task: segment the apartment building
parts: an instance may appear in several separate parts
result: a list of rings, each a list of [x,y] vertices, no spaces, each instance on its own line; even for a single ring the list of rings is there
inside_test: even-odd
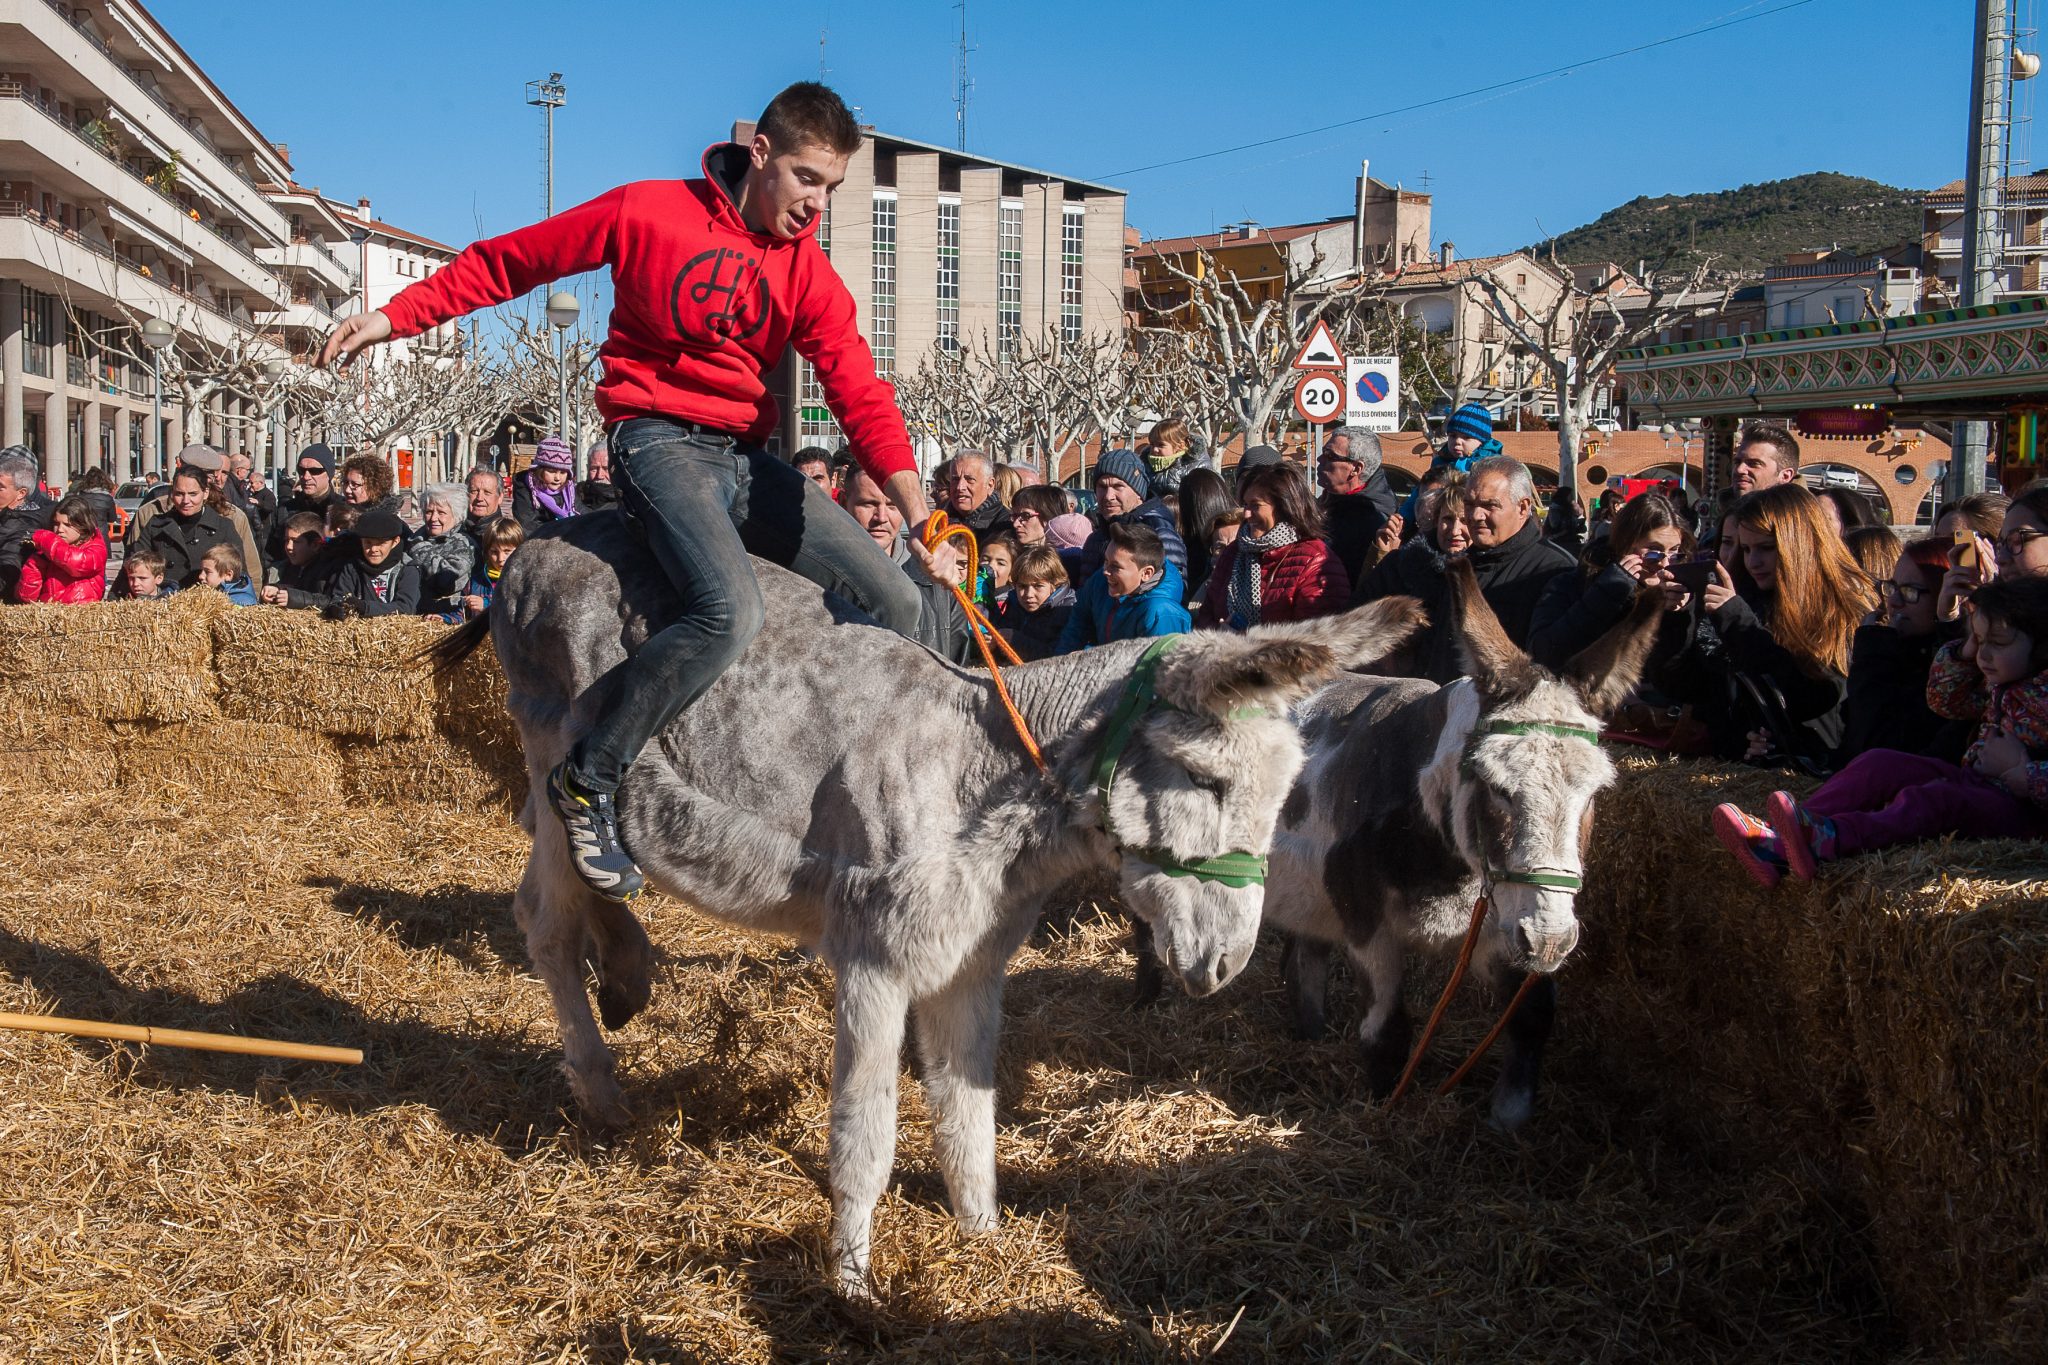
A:
[[[2043,280],[2042,262],[2048,255],[2048,175],[2024,175],[2005,178],[2000,184],[2003,262],[1996,293],[2000,297],[2048,292]],[[1929,311],[1961,306],[1960,278],[1964,208],[1964,182],[1958,179],[1923,194],[1921,247],[1925,297],[1920,306]]]
[[[1842,250],[1790,252],[1783,262],[1766,267],[1764,275],[1764,329],[1773,331],[1862,321],[1874,317],[1892,317],[1912,313],[1920,307],[1922,280],[1917,246],[1906,245],[1888,253],[1861,255]]]
[[[296,191],[286,150],[267,139],[146,10],[132,0],[0,0],[0,389],[0,443],[25,443],[40,454],[48,481],[66,484],[87,467],[102,466],[118,478],[161,463],[161,453],[198,440],[248,450],[264,463],[277,434],[262,383],[330,326],[335,305],[352,295],[356,279],[337,253],[345,225]],[[147,321],[171,327],[171,346],[197,370],[236,371],[239,381],[166,392],[164,427],[153,428],[151,355],[138,333]]]
[[[857,304],[857,321],[884,378],[913,373],[932,355],[957,352],[986,336],[999,355],[1016,353],[1029,340],[1055,335],[1072,341],[1122,331],[1126,195],[1121,190],[869,129],[820,227],[819,241]],[[837,445],[842,438],[809,365],[792,355],[770,380],[783,410],[778,439],[796,445]],[[734,141],[751,141],[755,125],[745,120],[733,125]]]

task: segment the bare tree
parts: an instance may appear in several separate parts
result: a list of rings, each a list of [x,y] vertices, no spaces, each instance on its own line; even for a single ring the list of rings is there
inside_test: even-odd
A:
[[[1582,284],[1556,258],[1553,247],[1550,262],[1565,284],[1553,303],[1540,313],[1527,309],[1488,275],[1468,282],[1482,291],[1491,309],[1514,338],[1532,354],[1556,399],[1560,489],[1575,491],[1577,452],[1599,386],[1610,381],[1613,361],[1621,351],[1641,346],[1682,320],[1722,310],[1733,291],[1733,285],[1710,288],[1712,260],[1703,261],[1685,276],[1656,271],[1641,282],[1641,293],[1628,290],[1618,274]]]

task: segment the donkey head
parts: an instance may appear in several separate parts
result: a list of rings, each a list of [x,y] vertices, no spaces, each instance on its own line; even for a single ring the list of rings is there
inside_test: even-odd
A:
[[[1629,616],[1555,674],[1537,665],[1509,640],[1481,593],[1469,564],[1459,559],[1450,570],[1451,613],[1468,675],[1445,690],[1446,722],[1421,786],[1426,808],[1475,873],[1491,883],[1490,951],[1524,971],[1551,972],[1562,964],[1579,939],[1574,906],[1597,793],[1613,781],[1615,768],[1596,742],[1599,726],[1632,692],[1654,642],[1663,604],[1656,593],[1641,593]]]
[[[1209,994],[1233,977],[1251,957],[1263,905],[1263,864],[1282,804],[1305,757],[1287,708],[1349,668],[1373,662],[1397,648],[1427,619],[1413,598],[1390,598],[1340,616],[1253,629],[1246,633],[1200,632],[1186,636],[1158,662],[1155,684],[1160,703],[1138,719],[1109,786],[1102,819],[1121,849],[1121,893],[1124,904],[1150,924],[1157,953],[1194,996]]]

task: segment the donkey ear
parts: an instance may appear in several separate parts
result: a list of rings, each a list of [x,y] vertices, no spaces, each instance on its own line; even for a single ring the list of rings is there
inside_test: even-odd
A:
[[[1189,635],[1185,643],[1162,661],[1156,686],[1162,699],[1183,710],[1224,719],[1236,707],[1257,705],[1284,707],[1322,686],[1342,670],[1335,651],[1322,641],[1288,638],[1260,638],[1257,632],[1240,635],[1218,631],[1202,631]]]
[[[1610,717],[1633,692],[1655,644],[1665,609],[1661,592],[1646,589],[1638,592],[1630,614],[1566,663],[1559,676],[1577,691],[1588,710],[1605,720]]]
[[[1461,557],[1451,560],[1446,570],[1453,626],[1465,671],[1485,698],[1498,702],[1520,698],[1533,691],[1544,675],[1535,663],[1509,639],[1490,605],[1486,602],[1469,561]]]
[[[1391,596],[1339,614],[1295,622],[1256,627],[1247,632],[1247,638],[1266,641],[1290,640],[1321,645],[1331,650],[1340,669],[1361,668],[1380,661],[1397,650],[1430,621],[1420,600],[1410,596]]]

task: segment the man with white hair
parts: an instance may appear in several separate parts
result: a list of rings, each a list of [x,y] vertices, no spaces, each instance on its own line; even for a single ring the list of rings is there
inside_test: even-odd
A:
[[[1465,553],[1482,593],[1511,642],[1525,647],[1536,604],[1551,581],[1560,574],[1573,571],[1576,561],[1569,553],[1542,538],[1540,522],[1534,515],[1535,489],[1526,465],[1505,455],[1482,458],[1471,466],[1465,483],[1463,525],[1471,543]],[[1424,525],[1414,539],[1368,574],[1353,597],[1354,606],[1397,594],[1420,597],[1429,613],[1429,625],[1410,641],[1415,674],[1445,684],[1463,673],[1450,620],[1446,558],[1431,541],[1433,528]],[[1424,508],[1435,507],[1435,499],[1424,499]]]
[[[1009,531],[1012,524],[1010,513],[996,494],[994,462],[979,450],[961,450],[948,463],[945,482],[942,492],[944,507],[953,523],[967,525],[973,532],[978,546],[985,546],[987,542]]]
[[[39,464],[33,452],[24,446],[16,445],[0,450],[0,600],[13,601],[32,533],[52,527],[54,504],[39,491]]]
[[[1344,565],[1349,582],[1357,583],[1364,571],[1374,539],[1396,509],[1396,499],[1383,470],[1379,436],[1356,427],[1340,426],[1327,433],[1315,472],[1322,489],[1319,501],[1325,525],[1325,537]]]

